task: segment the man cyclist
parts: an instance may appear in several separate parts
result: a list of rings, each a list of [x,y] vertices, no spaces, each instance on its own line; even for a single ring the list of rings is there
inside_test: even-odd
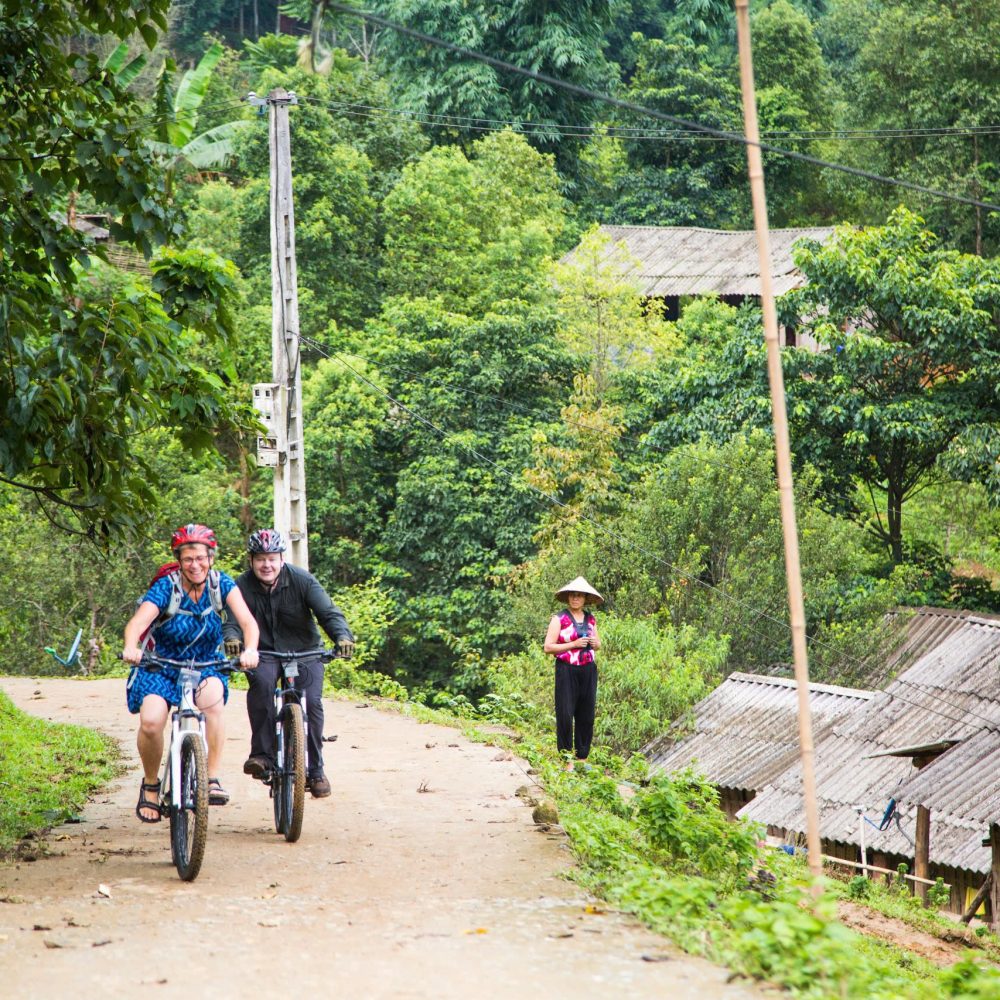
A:
[[[217,543],[213,530],[201,524],[189,524],[177,529],[171,538],[171,548],[178,565],[176,573],[154,580],[124,630],[123,660],[134,665],[127,682],[127,700],[129,711],[140,716],[137,745],[144,772],[135,814],[144,823],[160,822],[158,775],[170,706],[176,706],[180,699],[177,670],[168,667],[156,672],[137,666],[142,659],[142,637],[152,626],[157,654],[169,660],[208,660],[219,657],[223,635],[220,608],[228,609],[244,636],[246,648],[239,660],[247,670],[257,665],[258,628],[232,578],[222,572],[214,576],[212,569]],[[228,697],[227,677],[214,668],[204,670],[194,701],[205,717],[209,782],[209,803],[222,806],[230,799],[220,782],[219,769],[225,739],[223,707]],[[214,605],[212,591],[217,588],[219,608]]]
[[[261,649],[277,652],[301,652],[320,648],[321,642],[317,621],[344,656],[353,654],[354,639],[342,612],[332,601],[317,579],[306,571],[284,562],[286,543],[281,533],[274,529],[262,529],[250,535],[247,546],[251,569],[238,576],[236,583],[259,627]],[[247,708],[252,731],[250,755],[244,765],[244,773],[262,779],[274,766],[274,691],[281,666],[276,658],[262,655],[258,668],[249,677]],[[312,795],[316,798],[330,796],[331,787],[323,769],[323,735],[324,713],[322,699],[324,668],[322,661],[318,658],[299,660],[299,687],[306,695],[307,707],[309,772],[306,780]],[[226,642],[238,641],[241,632],[237,623],[227,621],[225,628]]]

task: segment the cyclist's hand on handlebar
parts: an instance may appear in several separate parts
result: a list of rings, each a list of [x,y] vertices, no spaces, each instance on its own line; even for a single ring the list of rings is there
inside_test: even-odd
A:
[[[137,646],[126,646],[121,653],[122,660],[128,663],[135,665],[139,664],[142,658],[142,650]]]
[[[239,661],[241,666],[245,669],[253,669],[257,667],[259,659],[257,650],[245,650],[240,654]]]
[[[355,645],[353,640],[344,638],[337,641],[337,651],[340,656],[346,658],[352,657],[354,653]]]

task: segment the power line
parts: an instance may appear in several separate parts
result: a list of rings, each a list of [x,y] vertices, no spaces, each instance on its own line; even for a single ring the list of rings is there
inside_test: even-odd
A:
[[[764,143],[754,143],[744,135],[708,126],[627,101],[536,71],[525,68],[467,47],[455,44],[368,12],[363,12],[341,3],[329,2],[328,9],[357,17],[464,57],[485,63],[503,71],[525,77],[591,100],[667,122],[680,127],[746,145],[754,145],[763,151],[876,182],[892,185],[958,203],[1000,212],[1000,205],[949,193],[897,178],[892,178],[862,169]]]
[[[695,141],[730,142],[735,140],[683,129],[653,130],[606,124],[592,125],[578,125],[562,122],[548,123],[514,119],[495,119],[414,111],[408,109],[346,101],[325,103],[317,99],[301,97],[301,102],[359,118],[373,119],[383,115],[391,115],[422,125],[487,132],[513,130],[528,135],[559,136],[563,138],[613,138],[625,141],[655,140],[660,141]],[[967,128],[955,127],[896,129],[864,129],[784,130],[761,133],[766,136],[794,141],[841,141],[922,138],[958,138],[1000,135],[1000,124]]]

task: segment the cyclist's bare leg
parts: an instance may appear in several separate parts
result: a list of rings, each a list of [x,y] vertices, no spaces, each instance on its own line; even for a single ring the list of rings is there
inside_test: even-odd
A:
[[[169,705],[161,696],[147,693],[142,702],[139,713],[140,721],[137,737],[137,747],[142,763],[144,775],[143,780],[147,785],[157,783],[164,742],[164,731],[169,711]],[[144,792],[143,797],[152,803],[157,800],[154,792]],[[155,810],[151,808],[148,816],[159,815],[158,804]]]
[[[224,691],[222,683],[217,677],[208,677],[200,686],[195,698],[196,704],[205,717],[208,764],[208,773],[211,778],[219,777],[221,760],[225,739],[224,712]]]

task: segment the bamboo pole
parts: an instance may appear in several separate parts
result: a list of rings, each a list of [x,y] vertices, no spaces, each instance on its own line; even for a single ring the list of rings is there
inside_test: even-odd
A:
[[[777,472],[788,590],[794,671],[797,686],[799,729],[809,867],[815,879],[822,875],[822,867],[818,807],[816,797],[813,736],[809,700],[806,634],[791,467],[789,438],[775,303],[772,288],[768,224],[751,52],[748,0],[735,0],[741,83],[749,177],[758,246],[762,309],[773,414]],[[814,892],[821,891],[816,883]]]
[[[900,872],[871,864],[862,865],[858,862],[826,855],[822,855],[822,861],[863,870],[864,875],[870,872],[883,873],[899,878]],[[902,874],[901,878],[919,885],[936,886],[936,880],[908,874]],[[952,884],[942,883],[946,888],[950,889]]]

